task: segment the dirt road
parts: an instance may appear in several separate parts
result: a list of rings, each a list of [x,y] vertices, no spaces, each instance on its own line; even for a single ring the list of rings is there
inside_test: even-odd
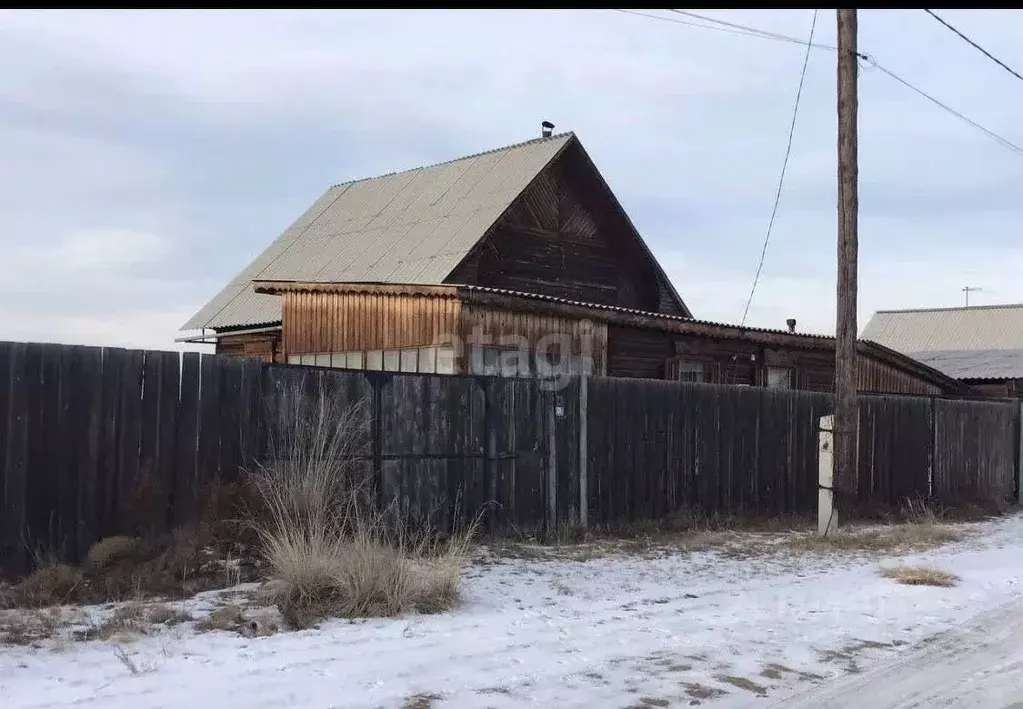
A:
[[[822,687],[817,687],[773,706],[789,709],[907,709],[941,707],[961,709],[1023,709],[1023,605],[1013,604],[973,619],[959,628],[937,636],[906,655],[886,664]]]

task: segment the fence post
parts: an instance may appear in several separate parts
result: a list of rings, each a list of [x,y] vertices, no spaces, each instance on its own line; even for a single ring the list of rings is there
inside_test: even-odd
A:
[[[1023,401],[1018,403],[1017,412],[1017,431],[1016,442],[1017,462],[1016,469],[1015,502],[1019,505],[1023,491]]]
[[[931,432],[927,495],[929,499],[934,497],[934,479],[937,467],[937,408],[936,404],[937,398],[932,396],[930,399],[930,409],[931,413],[930,420]]]
[[[384,503],[384,486],[382,466],[382,425],[381,418],[382,410],[381,391],[383,384],[383,377],[374,373],[367,372],[364,376],[366,376],[371,386],[371,418],[370,422],[371,434],[372,477],[378,509],[383,509]],[[404,501],[399,501],[399,506]]]
[[[556,418],[557,393],[552,391],[548,393],[545,413],[547,446],[547,473],[546,480],[547,504],[546,517],[548,534],[555,534],[557,526],[557,482],[556,427]]]
[[[838,513],[834,505],[834,499],[833,480],[834,476],[833,463],[833,435],[834,415],[820,417],[818,436],[818,471],[819,475],[818,492],[818,535],[825,536],[838,532]]]
[[[484,397],[485,458],[484,463],[488,498],[487,505],[487,526],[490,534],[495,534],[497,526],[496,513],[498,503],[497,498],[497,477],[498,473],[497,456],[497,430],[493,408],[492,392],[493,380],[483,379],[482,386]]]
[[[578,379],[579,389],[578,400],[579,404],[578,415],[579,437],[578,436],[579,454],[578,470],[579,478],[579,523],[582,529],[588,529],[588,409],[588,378],[584,375]]]

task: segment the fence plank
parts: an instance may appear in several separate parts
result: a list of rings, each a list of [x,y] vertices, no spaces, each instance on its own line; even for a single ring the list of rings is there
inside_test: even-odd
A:
[[[34,540],[32,553],[44,551],[58,553],[68,551],[62,523],[74,507],[74,482],[67,468],[74,463],[74,452],[69,431],[67,411],[70,397],[69,391],[72,380],[70,372],[64,374],[62,387],[62,367],[69,366],[74,348],[48,344],[31,344],[26,354],[26,380],[27,408],[25,412],[28,434],[26,456],[27,473],[25,534]]]
[[[6,413],[5,504],[0,520],[5,551],[3,568],[9,573],[16,574],[24,572],[29,566],[28,549],[32,541],[26,531],[28,454],[29,438],[29,412],[38,379],[38,359],[29,356],[29,345],[14,342],[8,352],[10,377],[8,401],[8,409]]]
[[[105,474],[101,469],[103,439],[104,371],[104,354],[102,348],[88,347],[81,351],[80,370],[73,386],[74,396],[78,410],[78,444],[74,449],[81,452],[76,457],[78,462],[76,479],[77,485],[76,511],[77,523],[75,530],[76,559],[84,558],[93,542],[101,537],[102,531],[100,520]]]
[[[3,522],[8,514],[14,516],[14,509],[23,505],[25,500],[16,498],[14,487],[9,490],[7,480],[7,451],[9,436],[8,416],[10,409],[11,357],[12,343],[0,342],[0,577],[2,577],[5,569],[12,566],[16,547],[12,538],[8,537],[8,530]]]
[[[181,362],[179,403],[173,455],[174,465],[173,509],[172,516],[175,526],[184,524],[193,520],[198,508],[197,501],[198,494],[196,469],[199,446],[200,366],[200,353],[183,353]]]
[[[104,348],[102,352],[101,417],[97,466],[97,488],[96,493],[98,538],[114,535],[120,531],[118,500],[119,459],[118,434],[122,364],[126,351],[119,348]]]
[[[200,360],[200,392],[197,459],[196,468],[196,489],[201,490],[212,481],[219,479],[221,418],[220,413],[220,373],[219,358],[209,355],[203,355]]]
[[[241,452],[240,423],[242,418],[241,409],[243,405],[242,394],[242,377],[245,359],[237,358],[222,358],[217,360],[219,371],[220,398],[219,405],[220,429],[220,454],[218,482],[232,482],[237,479],[239,470],[243,464]]]

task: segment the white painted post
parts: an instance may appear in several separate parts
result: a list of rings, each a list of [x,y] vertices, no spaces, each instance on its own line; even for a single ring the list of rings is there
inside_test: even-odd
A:
[[[835,508],[833,485],[834,475],[833,458],[833,434],[834,416],[830,415],[820,418],[818,442],[819,483],[818,490],[818,535],[823,536],[836,533],[838,529],[838,512]]]

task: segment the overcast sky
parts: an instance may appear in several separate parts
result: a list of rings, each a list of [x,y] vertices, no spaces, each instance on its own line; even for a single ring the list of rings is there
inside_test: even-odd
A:
[[[0,21],[0,338],[170,348],[181,324],[332,184],[448,159],[536,137],[543,118],[576,132],[696,317],[738,322],[757,266],[780,169],[803,52],[803,47],[605,11],[157,12],[3,12]],[[970,303],[1023,302],[1023,241],[1020,237],[1023,158],[876,71],[864,70],[860,82],[860,328],[875,309],[960,305],[964,286],[980,287]],[[785,190],[749,323],[776,328],[795,316],[803,330],[833,332],[835,257],[835,53],[822,48],[812,52]],[[913,83],[1018,145],[1023,143],[1023,84],[919,10],[860,12],[860,49]],[[1023,11],[942,11],[942,15],[1009,64],[1023,71]],[[806,38],[813,11],[713,11],[717,17]],[[834,11],[820,11],[816,40],[834,44]]]

